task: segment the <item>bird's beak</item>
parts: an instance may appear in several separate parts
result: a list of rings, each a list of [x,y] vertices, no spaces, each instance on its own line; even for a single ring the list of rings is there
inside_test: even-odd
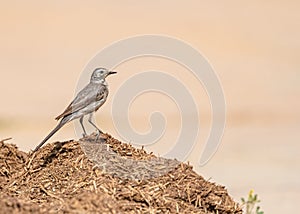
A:
[[[114,71],[109,71],[108,75],[114,74],[118,73]]]

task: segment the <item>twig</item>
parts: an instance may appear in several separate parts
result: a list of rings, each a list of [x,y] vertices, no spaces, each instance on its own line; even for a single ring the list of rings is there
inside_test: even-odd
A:
[[[7,138],[0,140],[1,143],[3,143],[8,140],[11,140],[12,138],[13,137],[8,137],[10,138]]]
[[[49,196],[53,198],[57,199],[64,203],[64,200],[61,198],[49,192],[41,185],[39,186],[41,190]]]

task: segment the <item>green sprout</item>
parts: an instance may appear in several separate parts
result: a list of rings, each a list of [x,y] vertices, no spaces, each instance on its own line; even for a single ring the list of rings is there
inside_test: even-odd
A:
[[[248,199],[246,200],[243,198],[241,198],[242,204],[244,206],[246,206],[246,210],[245,214],[264,214],[264,212],[260,210],[260,206],[256,206],[260,201],[256,193],[255,195],[253,190],[250,190],[248,195]]]

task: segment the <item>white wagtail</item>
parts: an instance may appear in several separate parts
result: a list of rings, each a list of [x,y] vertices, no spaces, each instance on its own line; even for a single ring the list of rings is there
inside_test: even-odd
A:
[[[90,81],[88,85],[80,91],[70,105],[66,108],[64,112],[55,118],[57,120],[61,119],[59,123],[46,137],[34,150],[34,152],[36,151],[54,134],[63,126],[67,123],[75,119],[80,118],[80,123],[84,132],[84,136],[86,136],[86,132],[83,123],[83,119],[85,115],[89,115],[88,121],[91,125],[95,127],[98,132],[98,136],[103,133],[92,121],[92,116],[93,112],[97,111],[105,102],[107,98],[109,92],[107,83],[105,79],[108,75],[118,73],[104,68],[96,68],[92,73]]]

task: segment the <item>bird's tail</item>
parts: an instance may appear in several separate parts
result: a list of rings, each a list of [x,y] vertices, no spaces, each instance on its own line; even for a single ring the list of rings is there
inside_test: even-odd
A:
[[[63,120],[61,120],[59,124],[46,136],[46,138],[32,151],[35,152],[40,148],[42,147],[44,143],[56,133],[62,126],[66,124],[67,123]]]

